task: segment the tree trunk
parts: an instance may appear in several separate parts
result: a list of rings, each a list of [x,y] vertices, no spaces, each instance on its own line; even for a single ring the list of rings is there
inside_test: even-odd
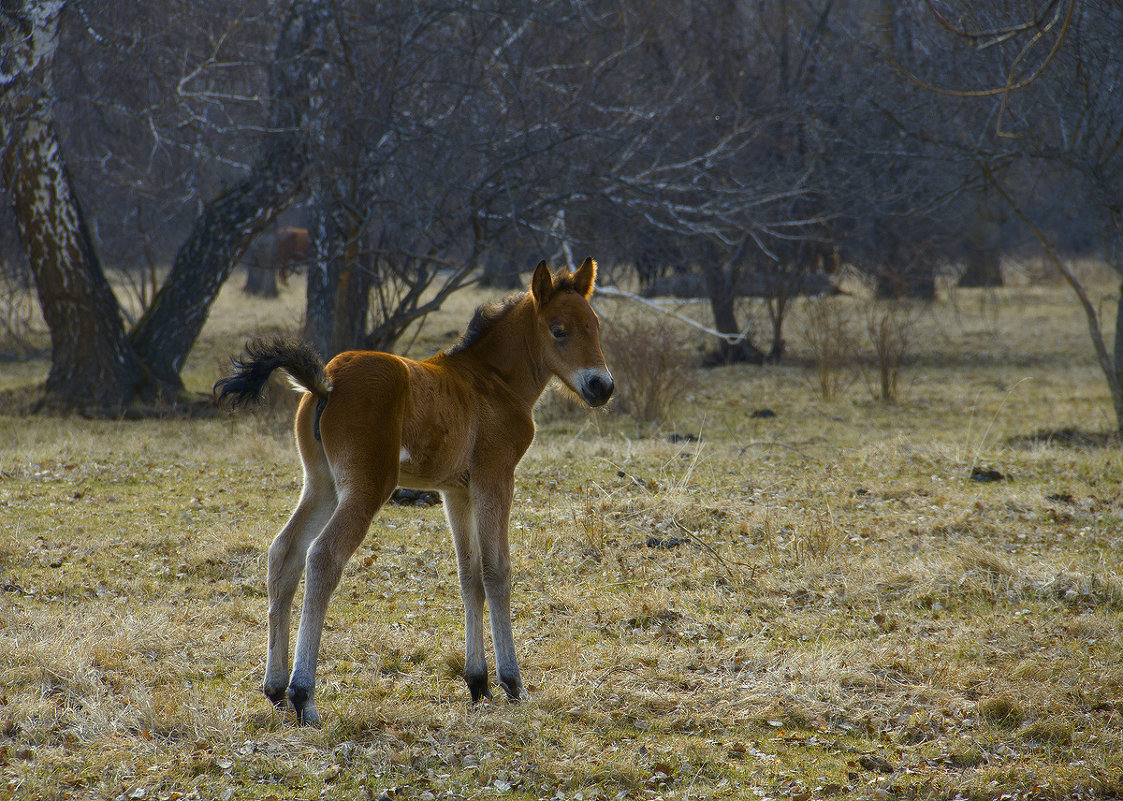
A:
[[[364,265],[359,255],[358,231],[353,231],[348,246],[345,250],[337,287],[332,342],[332,350],[337,353],[346,350],[361,348],[367,332],[366,328],[369,306],[372,273]]]
[[[743,333],[737,323],[735,310],[736,294],[734,287],[734,278],[727,266],[723,268],[720,264],[711,262],[705,272],[707,291],[710,299],[716,330],[724,335],[739,336]],[[711,365],[745,362],[755,364],[764,364],[767,360],[767,355],[753,344],[746,334],[743,339],[735,342],[724,340],[719,342],[718,350],[707,357],[705,363]]]
[[[965,261],[965,270],[958,283],[958,287],[969,288],[978,288],[999,287],[1003,286],[1004,282],[1000,267],[1000,255],[998,249],[984,248],[977,248],[973,246],[968,251]]]
[[[876,297],[880,299],[898,299],[907,298],[930,301],[936,298],[935,275],[934,266],[921,256],[917,255],[917,248],[913,246],[903,247],[895,243],[890,243],[885,250],[885,258],[876,274]]]
[[[521,281],[518,260],[515,256],[496,246],[484,251],[481,261],[482,268],[479,282],[480,286],[495,289],[513,290],[521,287]]]
[[[27,2],[4,10],[17,20],[25,38],[19,39],[14,26],[0,28],[5,38],[0,40],[5,56],[0,81],[0,142],[3,146],[0,170],[29,260],[52,345],[52,361],[46,384],[46,400],[70,406],[115,406],[135,393],[144,382],[145,373],[125,334],[117,302],[96,257],[59,145],[52,117],[51,68],[58,41],[58,28],[63,2]]]
[[[1121,283],[1119,296],[1117,303],[1113,350],[1112,357],[1114,370],[1105,370],[1115,414],[1117,431],[1123,435],[1123,283]]]
[[[333,339],[340,273],[342,264],[342,228],[336,215],[337,210],[323,176],[317,176],[313,181],[311,196],[310,256],[307,269],[306,304],[304,326],[304,336],[326,360],[335,354]]]
[[[1060,257],[1053,243],[1012,197],[987,164],[983,164],[984,175],[1014,215],[1027,225],[1039,242],[1046,256],[1073,290],[1084,312],[1092,344],[1109,389],[1116,418],[1117,431],[1123,436],[1123,330],[1123,280],[1120,287],[1120,297],[1117,301],[1115,337],[1113,351],[1109,353],[1100,323],[1098,310],[1079,279]],[[1114,225],[1107,250],[1109,264],[1122,279],[1123,267],[1118,258],[1120,239],[1119,225]]]
[[[329,359],[332,355],[332,332],[334,309],[334,301],[338,282],[332,274],[330,263],[322,262],[315,255],[310,262],[307,275],[306,306],[303,335],[313,346],[318,353]]]
[[[137,352],[159,379],[180,385],[179,372],[205,322],[215,298],[247,244],[289,204],[303,185],[308,165],[307,149],[303,131],[312,83],[322,66],[325,52],[318,45],[329,24],[328,10],[319,2],[302,2],[292,5],[283,23],[270,73],[270,123],[259,155],[248,175],[207,204],[184,245],[178,251],[169,277],[130,335]]]
[[[251,264],[247,266],[246,280],[243,286],[243,292],[249,295],[265,298],[276,298],[279,293],[275,270],[256,266]]]
[[[277,274],[279,267],[274,261],[270,246],[272,239],[259,236],[254,241],[247,251],[243,259],[246,264],[246,280],[241,290],[246,294],[266,298],[275,298],[279,294]]]
[[[973,204],[974,208],[967,239],[967,250],[965,260],[965,271],[957,284],[961,287],[998,287],[1003,285],[1003,278],[1000,268],[1000,255],[1001,233],[993,211],[984,194],[977,193]]]
[[[273,152],[257,163],[250,177],[238,183],[207,204],[202,215],[196,221],[188,240],[177,252],[171,273],[131,334],[134,345],[156,376],[170,384],[181,385],[179,373],[208,316],[210,308],[248,241],[286,207],[301,185],[302,168]]]
[[[302,133],[311,80],[324,61],[323,50],[313,46],[329,27],[327,3],[310,0],[293,4],[283,23],[270,73],[271,119],[261,152],[249,175],[208,203],[174,262],[171,274],[129,336],[124,335],[119,306],[100,268],[69,181],[50,116],[50,65],[58,43],[58,24],[64,0],[27,0],[5,4],[2,32],[3,57],[0,61],[0,137],[3,174],[31,261],[42,309],[52,337],[52,364],[46,387],[48,396],[68,403],[121,408],[139,394],[183,388],[178,374],[221,287],[248,241],[289,203],[303,182],[307,160]]]
[[[346,211],[317,192],[313,204],[312,255],[308,269],[305,326],[305,335],[325,358],[329,358],[340,352],[361,347],[365,336],[372,273],[363,267],[359,254],[359,231],[356,223]]]

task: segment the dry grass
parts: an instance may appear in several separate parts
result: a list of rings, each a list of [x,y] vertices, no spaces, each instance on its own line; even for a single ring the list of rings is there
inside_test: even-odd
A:
[[[387,508],[352,562],[330,610],[319,685],[325,728],[302,731],[272,711],[258,690],[264,664],[264,551],[300,490],[283,409],[227,420],[123,423],[0,418],[0,743],[0,799],[555,798],[1092,798],[1123,793],[1123,501],[1123,461],[1117,444],[1078,447],[1030,434],[1072,426],[1091,432],[1110,428],[1110,405],[1085,341],[1083,323],[1063,289],[1020,287],[990,294],[984,311],[963,292],[916,317],[901,402],[889,406],[842,391],[828,403],[807,390],[811,367],[723,368],[698,373],[657,431],[624,415],[551,413],[519,473],[511,534],[516,573],[515,617],[530,702],[469,704],[461,679],[460,603],[452,551],[439,508]],[[202,391],[215,379],[225,356],[257,329],[295,328],[300,303],[291,296],[249,307],[235,294],[225,295],[188,367],[188,380]],[[420,333],[417,353],[451,343],[479,296],[465,297]],[[1000,471],[1008,479],[982,484],[969,479],[977,465]],[[794,340],[792,356],[810,362],[811,347]],[[776,417],[752,418],[747,412],[768,405]],[[606,304],[605,317],[633,313]]]

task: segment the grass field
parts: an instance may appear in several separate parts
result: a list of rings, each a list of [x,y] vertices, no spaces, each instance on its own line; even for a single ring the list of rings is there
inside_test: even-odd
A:
[[[551,396],[541,407],[538,438],[519,470],[512,524],[516,637],[530,701],[470,704],[462,679],[461,608],[451,545],[440,508],[386,507],[352,562],[329,611],[317,691],[323,729],[297,729],[261,696],[265,633],[264,550],[299,494],[299,466],[287,431],[292,394],[277,392],[268,409],[236,418],[126,422],[0,416],[0,799],[691,799],[1102,798],[1123,796],[1123,461],[1107,396],[1077,305],[1065,288],[1020,282],[999,291],[944,291],[935,306],[912,311],[910,345],[895,404],[872,399],[868,364],[841,367],[836,397],[823,401],[800,306],[787,325],[790,358],[783,367],[691,369],[662,422],[644,423],[618,412],[589,413]],[[206,390],[248,334],[296,327],[301,305],[295,288],[278,301],[250,303],[234,280],[221,298],[184,374],[192,389]],[[460,295],[415,338],[409,353],[420,356],[451,343],[483,293]],[[43,378],[45,363],[0,364],[0,389]],[[831,301],[860,336],[865,303],[859,293]],[[598,306],[609,325],[644,314],[615,300]],[[685,328],[675,328],[693,351],[707,342]]]

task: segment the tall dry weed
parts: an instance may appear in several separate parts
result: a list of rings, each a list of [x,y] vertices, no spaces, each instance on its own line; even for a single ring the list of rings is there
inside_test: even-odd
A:
[[[582,487],[581,505],[571,511],[573,527],[587,553],[599,561],[604,557],[608,528],[605,511],[604,491],[593,482]]]
[[[822,400],[831,400],[838,396],[852,380],[850,369],[853,364],[857,350],[857,343],[846,307],[832,298],[810,298],[806,301],[803,335],[813,355],[815,364],[814,385]]]
[[[899,397],[898,381],[901,369],[912,346],[916,320],[912,308],[905,303],[893,300],[878,300],[870,303],[866,316],[866,331],[874,353],[877,374],[875,383],[867,374],[867,383],[873,396],[883,401],[896,401]]]
[[[663,421],[669,414],[676,399],[694,384],[695,358],[685,341],[663,321],[638,320],[607,324],[602,340],[610,370],[615,377],[617,408],[621,411],[643,421],[655,423]]]

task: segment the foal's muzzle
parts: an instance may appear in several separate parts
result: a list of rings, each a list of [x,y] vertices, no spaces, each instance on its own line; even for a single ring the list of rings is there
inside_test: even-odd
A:
[[[581,396],[586,403],[594,408],[606,403],[614,392],[614,382],[610,373],[601,369],[589,368],[579,372],[577,385]]]

